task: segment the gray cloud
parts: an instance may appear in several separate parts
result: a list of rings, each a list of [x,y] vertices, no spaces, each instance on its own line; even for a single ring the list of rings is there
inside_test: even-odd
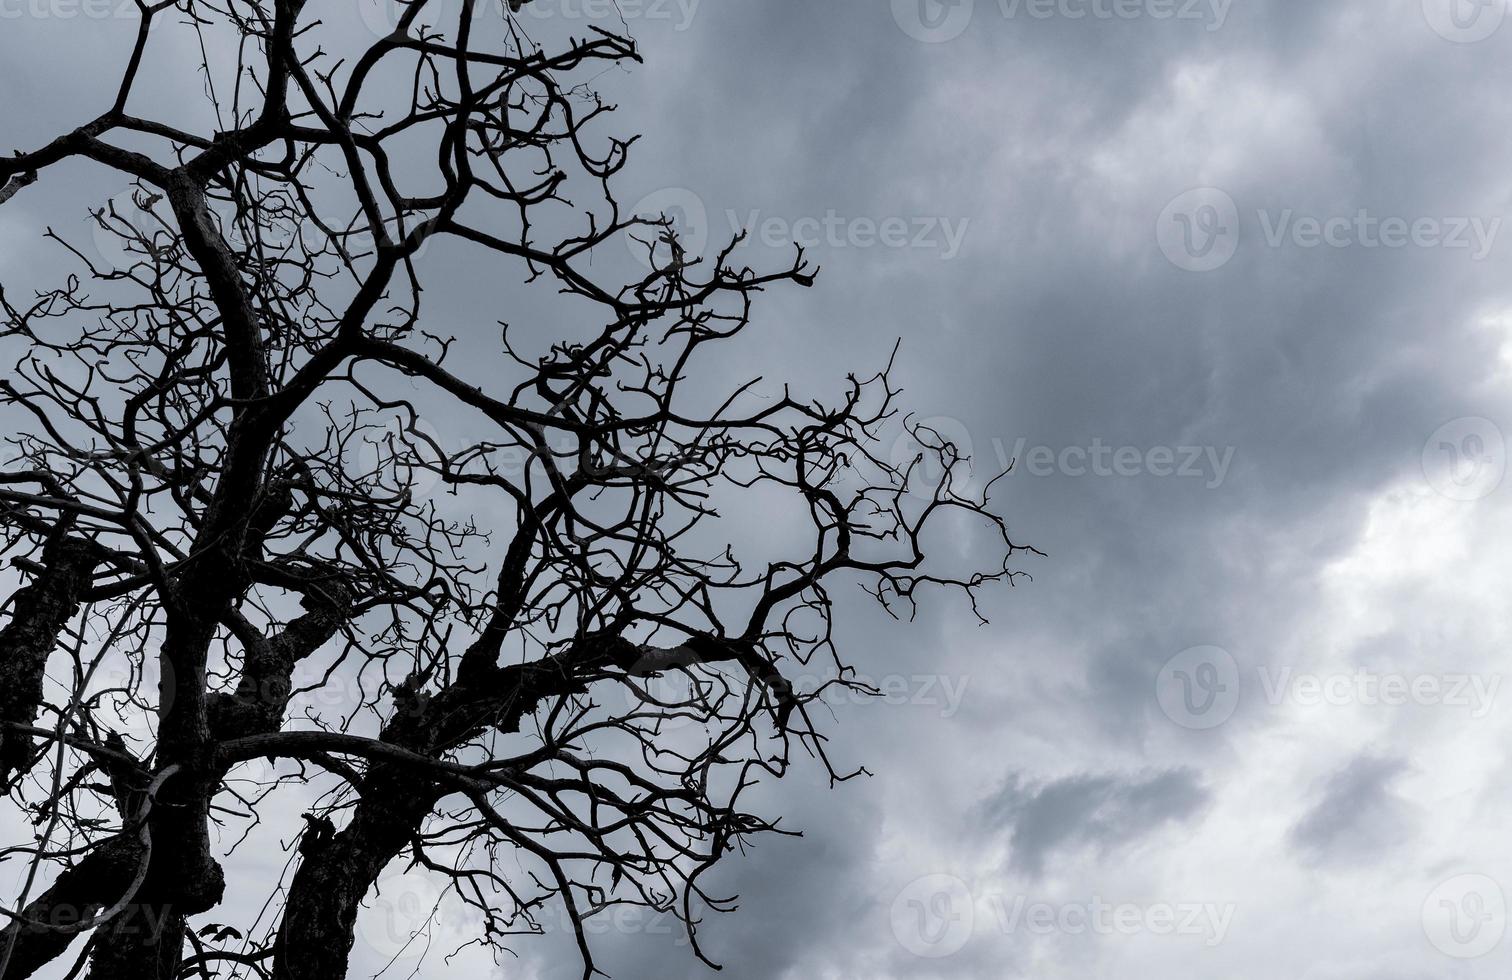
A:
[[[1182,769],[1124,777],[1113,775],[1078,775],[1033,786],[1015,775],[985,804],[987,822],[1009,830],[1011,866],[1033,876],[1041,875],[1054,854],[1086,846],[1105,854],[1143,838],[1168,823],[1185,821],[1193,817],[1210,797],[1195,771]]]
[[[1506,975],[1512,947],[1460,964],[1424,941],[1423,898],[1444,878],[1468,870],[1512,882],[1503,828],[1509,718],[1384,708],[1266,705],[1252,676],[1263,665],[1299,666],[1387,641],[1399,670],[1501,669],[1512,631],[1502,607],[1512,575],[1495,548],[1512,530],[1506,489],[1464,505],[1435,496],[1422,479],[1427,437],[1450,419],[1484,415],[1512,432],[1507,366],[1512,287],[1505,241],[1478,263],[1460,251],[1268,246],[1258,214],[1500,217],[1512,209],[1505,134],[1512,128],[1512,22],[1478,45],[1451,44],[1430,31],[1419,0],[1236,0],[1221,31],[1183,22],[1002,18],[994,0],[977,0],[972,26],[944,45],[910,39],[880,0],[790,4],[704,2],[684,30],[632,19],[646,65],[600,81],[619,107],[612,130],[645,133],[623,178],[625,200],[671,185],[696,193],[715,233],[728,232],[727,214],[970,219],[959,256],[943,262],[937,250],[818,246],[815,289],[762,296],[752,337],[726,369],[831,391],[848,370],[875,370],[898,336],[907,408],[955,420],[990,464],[1016,446],[1232,446],[1234,463],[1220,486],[1172,477],[1011,473],[997,492],[1017,536],[1048,551],[1030,584],[984,596],[985,629],[955,600],[926,606],[915,624],[895,624],[846,591],[841,639],[868,675],[935,673],[969,681],[957,715],[917,705],[838,705],[830,752],[877,775],[833,789],[812,778],[769,787],[769,809],[808,834],[735,856],[720,882],[744,897],[740,913],[709,923],[710,948],[739,979],[1000,977],[1011,963],[1036,976],[1421,977]],[[886,921],[889,902],[909,880],[936,872],[961,877],[986,901],[1020,875],[1079,899],[1236,902],[1238,914],[1222,948],[1195,950],[1173,938],[1003,934],[983,907],[971,942],[951,959],[925,960],[901,950]],[[10,144],[29,147],[97,111],[103,98],[93,74],[129,47],[132,24],[21,18],[0,29],[0,75],[21,85],[0,111]],[[537,331],[562,322],[552,297],[520,288],[461,249],[425,256],[436,327],[487,344],[497,317]],[[32,187],[4,206],[0,258],[18,294],[58,279],[58,256],[17,230],[51,222],[87,234],[80,194],[94,204],[121,188],[82,171]],[[1248,685],[1235,718],[1210,732],[1187,732],[1162,715],[1151,694],[1158,669],[1172,654],[1201,643],[1230,650]],[[1239,205],[1240,240],[1232,262],[1208,274],[1178,270],[1158,250],[1154,220],[1177,194],[1207,184],[1224,188]],[[710,976],[672,938],[612,931],[594,940],[614,976]],[[519,941],[503,976],[576,976],[564,937]],[[1314,787],[1296,777],[1325,750],[1349,761]],[[1176,823],[1186,830],[1182,847],[1133,847]],[[429,958],[423,978],[492,968]],[[761,514],[733,514],[735,536],[761,530]],[[159,105],[178,97],[168,77],[147,80]],[[780,256],[752,245],[752,263]]]
[[[1402,759],[1360,755],[1323,780],[1315,802],[1289,833],[1289,841],[1310,860],[1319,863],[1342,860],[1359,860],[1378,855],[1386,848],[1399,847],[1410,834],[1412,821],[1408,806],[1395,792],[1394,785],[1409,768]]]

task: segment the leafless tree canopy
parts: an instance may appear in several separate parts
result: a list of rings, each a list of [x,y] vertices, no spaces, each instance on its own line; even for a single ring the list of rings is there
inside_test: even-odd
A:
[[[828,685],[859,686],[831,635],[832,589],[861,587],[905,618],[923,591],[1012,581],[1019,548],[983,498],[966,494],[957,447],[925,428],[914,432],[923,454],[897,463],[879,439],[896,415],[888,345],[860,356],[875,363],[815,398],[737,374],[730,351],[760,291],[814,280],[803,252],[775,271],[745,268],[730,241],[690,255],[671,216],[628,214],[610,191],[635,141],[609,133],[608,107],[588,84],[639,55],[631,38],[589,28],[554,51],[531,39],[505,8],[483,18],[482,1],[389,3],[393,31],[354,51],[335,48],[317,7],[295,0],[141,0],[124,72],[92,122],[0,161],[0,208],[67,166],[114,172],[127,192],[89,210],[98,247],[37,227],[58,258],[58,281],[2,287],[0,517],[9,588],[0,617],[0,783],[37,832],[0,852],[28,872],[24,892],[5,898],[0,975],[20,978],[69,953],[76,974],[100,978],[249,975],[326,980],[345,975],[359,906],[389,865],[421,868],[481,915],[478,942],[507,949],[560,913],[575,931],[586,977],[596,973],[585,920],[627,904],[676,913],[697,944],[697,924],[732,901],[703,886],[704,872],[751,837],[782,829],[748,802],[751,788],[805,759],[847,779],[826,757],[820,700]],[[421,300],[424,250],[471,250],[494,275],[558,294],[549,322],[434,323]],[[271,910],[258,929],[211,930],[227,884],[218,857],[281,804],[309,809],[284,880],[259,882]],[[205,61],[180,90],[206,97],[207,132],[156,119],[132,92],[172,35],[196,38]],[[772,507],[771,519],[803,521],[808,544],[794,554],[745,562],[723,515]],[[928,526],[968,528],[981,561],[924,559]]]

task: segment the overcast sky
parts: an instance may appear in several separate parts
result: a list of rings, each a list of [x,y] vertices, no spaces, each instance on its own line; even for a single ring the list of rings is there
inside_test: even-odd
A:
[[[833,754],[876,775],[831,790],[813,767],[768,790],[767,808],[806,836],[765,842],[723,867],[719,883],[743,896],[740,912],[705,925],[710,953],[738,980],[958,977],[1388,980],[1504,977],[1512,966],[1504,895],[1512,886],[1506,814],[1512,799],[1512,692],[1501,688],[1512,631],[1512,490],[1503,480],[1512,412],[1512,227],[1512,28],[1504,0],[821,0],[619,0],[646,64],[600,78],[620,131],[646,134],[623,181],[624,197],[683,208],[689,230],[717,240],[747,225],[752,259],[785,254],[765,243],[805,238],[824,269],[816,287],[762,297],[756,369],[820,386],[879,367],[898,336],[904,404],[975,450],[982,474],[1017,458],[995,497],[1019,540],[1043,549],[1030,581],[986,595],[984,628],[948,599],[903,627],[852,601],[842,630],[858,669],[891,693],[883,702],[835,704]],[[55,0],[0,0],[4,149],[27,148],[102,109],[135,28],[132,20],[62,16]],[[615,977],[708,977],[661,921],[612,922],[593,942]],[[519,942],[516,959],[401,957],[388,975],[570,978],[580,973],[566,935]],[[31,271],[40,222],[65,220],[73,186],[42,183],[0,209],[0,262]],[[371,975],[396,951],[372,916],[404,914],[391,897],[363,917],[352,975]],[[233,924],[255,916],[233,882],[285,862],[275,843],[228,858]],[[537,0],[541,31],[593,21],[597,0]],[[488,278],[460,268],[458,309],[491,300]]]

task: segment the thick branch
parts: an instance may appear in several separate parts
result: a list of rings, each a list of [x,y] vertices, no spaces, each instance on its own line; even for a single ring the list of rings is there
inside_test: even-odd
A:
[[[43,569],[37,578],[15,595],[11,620],[0,631],[0,722],[26,726],[36,721],[43,694],[43,680],[47,661],[66,623],[75,613],[101,559],[99,551],[92,543],[58,532],[43,549]],[[32,754],[32,740],[27,733],[0,725],[0,783],[6,782],[12,773],[26,769]]]

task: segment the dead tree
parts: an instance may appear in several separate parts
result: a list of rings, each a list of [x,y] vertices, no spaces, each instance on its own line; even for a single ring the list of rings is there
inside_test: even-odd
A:
[[[830,685],[861,687],[832,636],[833,588],[859,586],[905,617],[922,590],[1013,582],[1020,548],[985,499],[964,492],[963,457],[948,440],[916,427],[920,453],[899,465],[879,442],[898,416],[884,348],[870,377],[848,376],[820,399],[733,375],[728,342],[747,329],[758,292],[814,279],[801,248],[784,268],[757,272],[736,259],[737,239],[691,255],[669,216],[627,214],[610,189],[634,141],[600,133],[608,107],[586,83],[639,56],[631,38],[593,28],[550,47],[532,40],[500,2],[388,3],[392,31],[353,45],[301,0],[137,0],[141,18],[107,110],[79,128],[0,160],[0,207],[68,161],[119,174],[130,191],[91,213],[95,231],[122,259],[38,228],[72,269],[57,282],[2,286],[0,540],[15,588],[0,608],[0,785],[38,832],[0,852],[30,868],[25,892],[5,902],[0,974],[19,979],[75,948],[76,971],[101,980],[203,976],[234,967],[247,975],[326,980],[345,975],[359,906],[390,862],[424,868],[481,914],[480,942],[503,948],[562,908],[576,933],[586,977],[596,973],[584,922],[625,904],[676,913],[697,946],[697,923],[730,902],[702,886],[705,871],[748,839],[778,828],[746,804],[751,787],[809,756],[838,780],[811,708]],[[215,841],[276,807],[292,786],[320,789],[286,881],[265,883],[280,915],[264,935],[200,937],[226,887]],[[491,266],[560,296],[550,323],[469,325],[464,341],[426,318],[418,254],[441,243],[490,255]],[[132,94],[161,41],[178,34],[214,52],[181,90],[204,90],[219,127],[196,133],[154,119]],[[812,544],[779,559],[744,564],[719,515],[783,497]],[[986,566],[935,568],[924,559],[925,527],[959,519],[993,547]],[[290,704],[338,686],[345,694],[294,715]],[[458,434],[439,440],[423,418],[456,420]],[[644,267],[614,272],[630,241]]]

